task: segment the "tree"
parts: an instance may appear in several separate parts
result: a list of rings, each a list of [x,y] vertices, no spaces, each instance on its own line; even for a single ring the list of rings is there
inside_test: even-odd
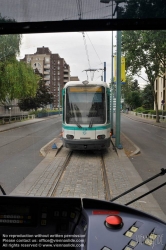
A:
[[[158,109],[157,96],[154,89],[154,84],[157,77],[162,77],[165,71],[166,46],[166,31],[161,31],[155,30],[153,31],[149,30],[145,31],[138,30],[134,31],[122,31],[122,50],[126,58],[126,63],[127,71],[132,75],[136,75],[140,76],[142,67],[144,68],[149,82],[153,90],[154,99],[155,103],[156,111],[156,122],[159,122],[159,116]]]
[[[155,18],[165,18],[166,8],[165,0],[125,0],[125,4],[124,7],[119,7],[118,13],[119,13],[118,17],[120,18],[135,19]]]
[[[15,59],[18,54],[19,56],[20,51],[20,47],[21,41],[22,36],[19,34],[16,34],[12,35],[6,35],[0,36],[0,61],[3,62],[7,61],[14,57]]]
[[[142,107],[146,109],[153,109],[154,105],[154,99],[152,86],[149,84],[147,84],[143,90],[142,93],[142,101],[143,99],[142,103]]]
[[[20,47],[22,36],[21,34],[14,34],[12,35],[4,35],[0,36],[0,61],[3,62],[7,60],[10,60],[10,58],[16,58],[17,54],[18,56],[20,52]],[[0,22],[7,23],[11,23],[15,22],[15,20],[9,19],[5,17],[2,17],[0,13]]]
[[[125,98],[125,102],[130,106],[131,110],[135,109],[141,106],[142,104],[142,100],[139,92],[137,91],[131,91],[133,92],[129,92],[128,96]]]
[[[24,98],[30,96],[34,96],[36,92],[38,85],[39,80],[39,76],[35,74],[32,68],[27,64],[23,62],[20,62],[13,58],[9,58],[11,59],[4,62],[0,62],[0,89],[1,87],[0,96],[0,100],[2,104],[11,103],[12,100],[17,99]]]
[[[34,74],[33,69],[28,65],[22,62],[18,62],[16,59],[17,55],[19,55],[22,36],[19,34],[16,34],[12,35],[6,35],[0,36],[0,91],[0,102],[5,105],[6,103],[10,104],[12,100],[17,99],[21,99],[19,98],[30,96],[34,96],[36,92],[38,84],[39,78],[38,76]],[[3,17],[0,14],[0,22],[7,22],[5,23],[15,22],[14,20]]]
[[[53,103],[53,98],[54,98],[53,94],[49,93],[49,90],[42,79],[41,77],[39,84],[38,89],[35,96],[33,97],[23,98],[22,97],[18,103],[19,108],[24,111],[28,111],[33,109],[36,110],[39,108],[43,108],[47,105]]]
[[[126,79],[126,83],[122,85],[122,91],[121,91],[124,98],[124,103],[132,109],[134,109],[141,106],[142,104],[142,98],[140,88],[138,84],[138,81],[133,79],[133,77],[129,76],[127,76]]]

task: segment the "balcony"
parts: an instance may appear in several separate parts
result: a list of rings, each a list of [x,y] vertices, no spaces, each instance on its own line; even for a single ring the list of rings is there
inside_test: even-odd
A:
[[[45,77],[44,75],[44,80],[48,81],[49,79],[50,81],[50,75],[46,75]]]
[[[45,64],[44,67],[44,69],[50,69],[50,64]]]
[[[69,80],[70,79],[65,79],[63,81],[65,85]]]

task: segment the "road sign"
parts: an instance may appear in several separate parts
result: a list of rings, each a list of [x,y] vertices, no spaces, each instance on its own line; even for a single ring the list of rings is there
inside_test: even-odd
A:
[[[125,84],[126,80],[125,67],[125,57],[121,57],[121,84]],[[116,78],[117,68],[117,64],[116,66],[117,62],[117,59],[115,55],[114,57],[114,81],[116,84]]]

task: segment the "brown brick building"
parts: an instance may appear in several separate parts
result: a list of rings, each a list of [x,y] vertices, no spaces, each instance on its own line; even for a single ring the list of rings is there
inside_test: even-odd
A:
[[[37,52],[33,54],[29,54],[25,55],[24,59],[21,60],[25,61],[31,64],[31,65],[34,70],[37,69],[43,76],[44,81],[45,79],[45,85],[49,87],[50,91],[54,96],[54,100],[53,107],[50,108],[55,108],[59,106],[59,102],[61,106],[61,91],[64,85],[69,81],[70,81],[70,67],[63,58],[60,57],[59,54],[54,54],[50,51],[48,47],[44,47],[38,48],[37,47]],[[59,99],[60,96],[60,101]]]

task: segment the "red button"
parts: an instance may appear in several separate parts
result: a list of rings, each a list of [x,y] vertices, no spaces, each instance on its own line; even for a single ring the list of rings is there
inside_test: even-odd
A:
[[[117,215],[111,215],[107,217],[105,221],[105,225],[109,228],[121,228],[123,226],[123,222],[121,217]]]

